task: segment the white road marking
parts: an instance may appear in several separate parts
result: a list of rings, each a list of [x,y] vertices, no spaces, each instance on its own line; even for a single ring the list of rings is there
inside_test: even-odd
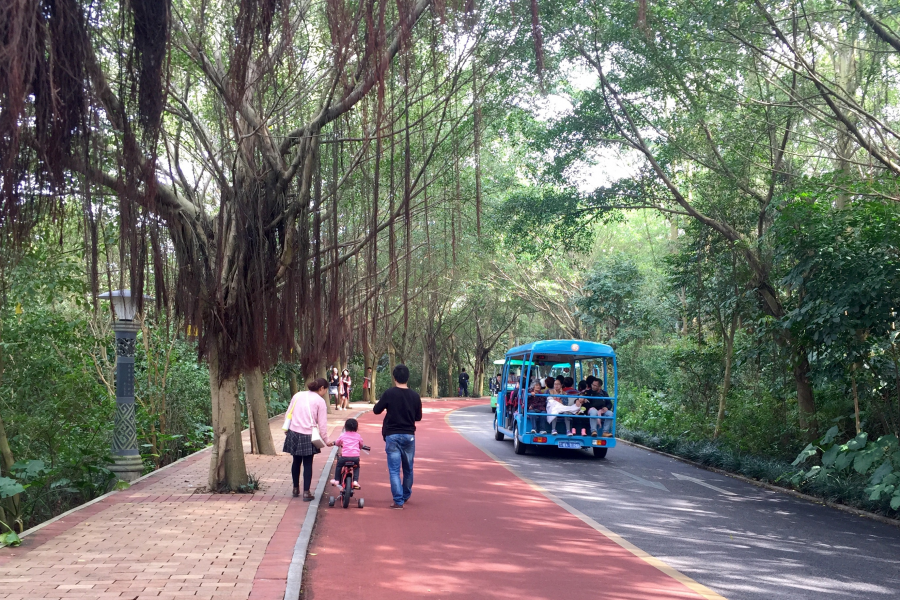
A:
[[[623,474],[640,484],[667,492],[670,491],[661,483],[657,482],[648,480],[628,472],[622,469],[610,469],[616,472]]]
[[[723,494],[728,495],[738,495],[733,492],[714,486],[696,478],[679,474],[673,472],[672,475],[677,479],[685,481],[690,481]]]

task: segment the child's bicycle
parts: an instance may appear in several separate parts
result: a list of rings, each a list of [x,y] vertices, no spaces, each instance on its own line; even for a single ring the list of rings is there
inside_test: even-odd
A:
[[[356,456],[355,459],[349,459],[342,467],[340,480],[342,487],[340,497],[343,508],[349,508],[350,498],[354,495],[353,484],[354,469],[359,467],[360,459]],[[336,496],[330,496],[328,503],[329,507],[334,507],[337,500]],[[357,501],[358,508],[363,509],[365,504],[364,498],[359,498]],[[367,452],[370,451],[370,447],[366,446],[360,447]]]

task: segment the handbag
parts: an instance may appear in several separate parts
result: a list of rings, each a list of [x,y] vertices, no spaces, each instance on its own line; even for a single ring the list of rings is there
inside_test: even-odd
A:
[[[311,414],[309,402],[307,402],[306,405],[308,414],[310,419],[313,423],[311,438],[312,443],[316,448],[321,449],[325,447],[325,443],[321,436],[317,422],[313,421]]]
[[[290,405],[286,413],[284,423],[282,429],[286,432],[288,431],[292,417],[292,415],[294,408],[296,395]]]

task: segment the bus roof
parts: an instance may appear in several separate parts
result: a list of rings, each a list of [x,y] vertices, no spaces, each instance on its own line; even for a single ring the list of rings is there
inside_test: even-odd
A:
[[[523,361],[525,365],[533,365],[532,361],[512,360],[509,364],[516,366],[523,365]],[[493,362],[494,365],[502,365],[506,364],[506,359],[499,359]]]
[[[565,340],[555,339],[538,341],[512,348],[506,353],[507,357],[530,353],[554,355],[570,355],[582,357],[615,357],[614,350],[609,345],[583,340]]]

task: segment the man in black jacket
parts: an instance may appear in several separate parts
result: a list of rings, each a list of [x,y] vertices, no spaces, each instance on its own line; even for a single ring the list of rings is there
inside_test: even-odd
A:
[[[468,397],[468,392],[469,376],[464,368],[460,372],[458,379],[459,384],[459,388],[458,392],[460,397]]]
[[[587,379],[591,387],[581,394],[590,398],[583,406],[588,409],[588,414],[593,418],[590,418],[591,435],[595,437],[598,435],[598,424],[603,437],[611,437],[612,421],[613,414],[612,407],[612,402],[607,398],[608,394],[606,389],[602,387],[603,381],[590,375]]]
[[[372,410],[376,415],[388,410],[383,422],[382,430],[387,458],[393,502],[389,508],[402,509],[410,496],[413,483],[413,465],[415,450],[415,423],[422,420],[422,405],[420,395],[407,386],[410,374],[407,366],[400,364],[394,368],[392,374],[395,386],[385,391]]]

